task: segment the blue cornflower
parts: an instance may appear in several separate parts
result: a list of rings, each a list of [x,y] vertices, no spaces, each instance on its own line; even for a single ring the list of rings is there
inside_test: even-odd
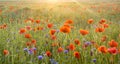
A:
[[[70,52],[68,50],[64,50],[64,53],[68,54],[66,53]]]
[[[90,45],[92,43],[88,41],[84,43],[87,45]]]
[[[28,50],[28,53],[31,54],[34,52],[32,50]]]
[[[42,60],[43,58],[43,56],[41,55],[37,57],[39,58],[37,59]]]
[[[24,48],[24,51],[28,51],[28,48]]]
[[[55,59],[50,59],[51,64],[57,64],[59,63],[54,60]]]
[[[96,59],[91,60],[94,62],[96,62]]]

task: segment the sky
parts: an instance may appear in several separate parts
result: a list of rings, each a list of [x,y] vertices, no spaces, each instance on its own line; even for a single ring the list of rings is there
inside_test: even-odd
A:
[[[0,0],[1,1],[24,1],[37,2],[68,2],[81,1],[89,1],[87,0]]]
[[[54,1],[58,2],[63,1],[61,2],[66,2],[70,1],[68,2],[80,1],[86,1],[84,2],[91,1],[120,1],[120,0],[0,0],[1,1],[25,1],[38,2],[43,2],[50,1],[48,2],[52,1],[56,2]]]
[[[0,1],[50,1],[50,0],[0,0]],[[57,1],[73,1],[73,0],[57,0]],[[79,0],[77,0],[78,2]],[[52,0],[51,1],[52,1]]]

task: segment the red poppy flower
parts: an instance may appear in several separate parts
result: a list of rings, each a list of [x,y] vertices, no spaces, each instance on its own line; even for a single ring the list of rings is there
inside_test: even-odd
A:
[[[31,43],[35,45],[36,45],[36,40],[34,39],[32,39]]]
[[[50,51],[46,51],[46,55],[49,57],[52,55]]]
[[[69,27],[63,26],[60,28],[60,32],[66,33],[70,33],[71,29]]]
[[[63,27],[64,26],[70,28],[72,27],[67,23],[64,23]]]
[[[107,37],[108,36],[103,36],[101,39],[102,42],[106,41]]]
[[[107,21],[105,19],[101,19],[99,23],[102,24],[103,24]]]
[[[78,59],[80,58],[80,53],[77,51],[74,52],[74,57]]]
[[[107,24],[103,24],[104,29],[105,28],[108,28],[110,26]]]
[[[83,36],[89,34],[89,32],[90,31],[86,30],[81,29],[80,32]]]
[[[39,26],[38,25],[37,30],[43,30],[44,28]]]
[[[72,43],[68,46],[70,50],[75,50],[75,48],[74,43],[73,45]]]
[[[104,46],[100,46],[99,48],[98,46],[98,51],[103,53],[107,53],[107,48]]]
[[[26,30],[31,30],[32,29],[31,26],[25,26]]]
[[[114,48],[108,48],[108,52],[111,54],[116,55],[118,51],[117,51],[116,47],[112,47]]]
[[[80,43],[79,39],[76,39],[74,40],[75,44],[80,45]]]
[[[26,46],[31,46],[31,42],[26,42]]]
[[[26,31],[26,29],[22,28],[21,28],[19,32],[21,34],[25,33]]]
[[[39,24],[40,22],[40,20],[36,20],[36,23]]]
[[[64,49],[61,47],[59,47],[58,50],[58,52],[62,52]]]
[[[97,27],[95,31],[98,32],[104,32],[104,28],[102,28],[98,27],[98,29]]]
[[[117,47],[118,45],[118,43],[116,41],[112,40],[109,42],[109,46],[112,47]]]
[[[55,35],[51,35],[51,39],[54,40],[56,39],[56,36]]]
[[[73,24],[73,21],[71,20],[66,20],[65,24],[66,23],[69,24]]]
[[[89,19],[88,22],[88,24],[92,24],[94,20],[93,19]]]
[[[56,31],[57,30],[51,29],[50,31],[50,35],[54,35]]]
[[[9,53],[9,51],[8,50],[4,50],[3,53],[4,55],[8,55]]]
[[[31,38],[31,35],[29,34],[25,34],[25,38]]]
[[[7,26],[7,24],[3,24],[3,25],[4,30]]]
[[[47,26],[48,28],[52,28],[53,26],[52,22],[51,24],[50,22]]]

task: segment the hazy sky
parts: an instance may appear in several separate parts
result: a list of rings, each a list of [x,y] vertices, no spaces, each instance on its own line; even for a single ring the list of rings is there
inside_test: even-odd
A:
[[[1,1],[47,1],[45,0],[0,0]],[[60,1],[76,1],[74,0],[57,0]],[[78,1],[90,1],[88,0],[75,0]],[[100,1],[98,0],[90,0],[93,1]],[[110,0],[106,0],[108,1],[110,1]],[[103,0],[105,1],[107,1],[105,0]],[[113,1],[114,1],[115,0],[113,0]],[[116,0],[116,1],[117,1],[118,0]]]
[[[74,2],[72,1],[90,1],[88,0],[0,0],[1,1],[27,1],[38,2],[38,1],[41,2],[52,1],[56,1],[60,2],[60,1],[64,2],[68,1],[66,2],[70,1]]]
[[[27,1],[36,2],[40,1],[38,2],[49,1],[56,1],[60,2],[61,1],[63,2],[66,1],[64,2],[69,1],[73,1],[71,2],[76,1],[87,1],[85,2],[90,1],[120,1],[120,0],[0,0],[1,1]]]
[[[0,0],[0,1],[47,1],[47,0]],[[57,1],[73,1],[73,0],[57,0]],[[49,0],[48,0],[49,1]],[[51,0],[52,1],[52,0]]]

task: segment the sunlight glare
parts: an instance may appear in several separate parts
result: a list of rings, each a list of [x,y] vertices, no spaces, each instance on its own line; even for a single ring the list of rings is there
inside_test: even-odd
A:
[[[46,0],[46,2],[59,2],[61,0],[57,1],[59,0]]]

